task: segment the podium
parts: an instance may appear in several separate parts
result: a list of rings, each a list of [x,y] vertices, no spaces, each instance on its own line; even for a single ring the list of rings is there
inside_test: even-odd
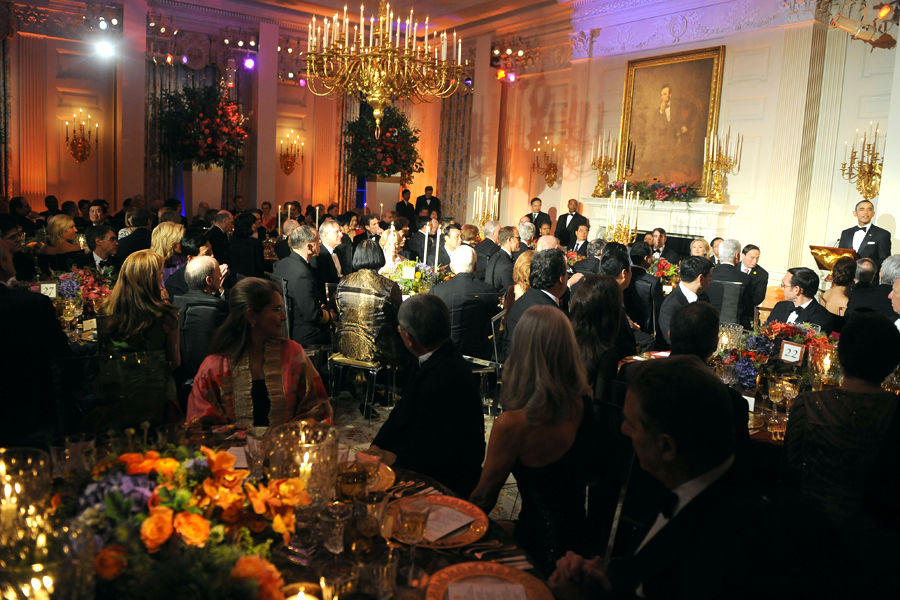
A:
[[[859,257],[853,249],[811,245],[810,244],[809,249],[819,269],[830,273],[833,269],[835,263],[841,258],[847,256],[855,260]]]

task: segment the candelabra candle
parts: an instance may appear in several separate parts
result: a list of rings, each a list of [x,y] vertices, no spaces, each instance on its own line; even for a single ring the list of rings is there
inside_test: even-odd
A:
[[[596,144],[596,154],[592,143],[591,159],[590,166],[597,171],[597,183],[592,193],[592,197],[603,198],[609,183],[609,179],[608,172],[616,167],[616,157],[618,153],[618,144],[608,133],[604,141],[602,134],[598,137]]]
[[[847,141],[845,144],[845,158],[841,165],[840,170],[842,178],[849,182],[854,183],[858,192],[864,200],[870,201],[879,194],[881,177],[883,168],[883,157],[878,149],[878,135],[880,131],[878,124],[873,125],[870,121],[870,129],[868,133],[864,132],[861,140],[860,149],[856,150],[859,138],[855,139],[848,158],[846,154]],[[872,142],[868,143],[869,135],[871,135]]]
[[[732,143],[729,126],[724,142],[717,136],[706,137],[704,144],[704,170],[710,183],[709,191],[707,195],[707,202],[721,204],[725,202],[724,191],[725,175],[736,174],[740,171],[743,141],[743,136],[738,134],[733,145]]]
[[[552,146],[548,136],[545,136],[544,140],[539,140],[533,151],[532,171],[538,173],[544,177],[547,187],[552,187],[558,179],[558,161],[556,157],[556,148]]]
[[[65,146],[77,164],[81,163],[88,159],[91,153],[91,140],[93,136],[95,150],[97,148],[99,140],[99,123],[93,123],[91,114],[85,114],[83,109],[79,109],[78,113],[73,114],[72,119],[72,128],[70,137],[69,121],[65,121]]]
[[[290,175],[294,170],[298,161],[302,163],[304,159],[304,151],[305,143],[301,141],[299,135],[295,134],[294,130],[290,130],[290,133],[285,136],[280,142],[279,164],[286,175]]]

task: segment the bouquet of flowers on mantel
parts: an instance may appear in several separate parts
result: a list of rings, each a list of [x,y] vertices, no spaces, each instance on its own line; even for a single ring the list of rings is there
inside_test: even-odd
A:
[[[791,324],[775,322],[760,327],[743,335],[737,347],[722,352],[718,357],[724,364],[734,364],[739,384],[745,389],[754,389],[758,375],[773,373],[780,367],[771,358],[777,355],[783,341],[803,344],[806,356],[817,350],[833,347],[838,335],[832,332],[831,336],[821,333],[818,327],[804,323]]]
[[[628,191],[636,191],[640,200],[649,200],[653,202],[689,202],[697,197],[696,189],[685,183],[672,182],[667,184],[655,180],[651,181],[632,181],[627,181]],[[624,191],[625,181],[615,181],[608,184],[608,195],[614,191],[620,194]]]
[[[387,275],[388,278],[398,283],[404,295],[414,295],[422,293],[427,293],[437,282],[442,281],[440,270],[436,271],[432,266],[411,260],[400,262],[393,271]]]
[[[161,590],[170,590],[174,597],[283,600],[283,581],[278,569],[267,560],[272,534],[280,534],[286,541],[294,530],[294,508],[311,503],[302,478],[272,479],[265,485],[251,481],[248,471],[235,469],[235,457],[227,452],[217,452],[204,446],[198,451],[169,445],[165,451],[130,452],[105,458],[94,468],[92,480],[68,503],[74,505],[75,523],[94,532],[95,543],[93,563],[97,577],[97,598],[158,598]],[[250,533],[267,535],[262,543]]]
[[[424,163],[417,149],[419,129],[410,128],[408,116],[394,107],[386,107],[381,124],[381,136],[375,137],[375,119],[371,116],[360,116],[357,120],[347,123],[344,146],[347,153],[347,173],[359,176],[374,175],[388,177],[400,173],[401,184],[406,185],[412,182],[414,173],[424,173]]]

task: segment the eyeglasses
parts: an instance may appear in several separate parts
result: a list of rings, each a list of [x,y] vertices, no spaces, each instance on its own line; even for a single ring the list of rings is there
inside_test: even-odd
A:
[[[779,287],[784,288],[789,288],[798,287],[798,286],[791,284],[786,284],[782,282]]]

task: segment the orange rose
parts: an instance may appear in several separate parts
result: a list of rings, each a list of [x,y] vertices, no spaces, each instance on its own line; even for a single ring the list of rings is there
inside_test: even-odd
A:
[[[156,460],[153,469],[162,476],[167,479],[171,479],[180,464],[175,458],[161,458]]]
[[[174,526],[175,530],[182,538],[186,544],[199,547],[203,547],[209,535],[210,529],[210,523],[200,515],[184,511],[177,514],[174,519]]]
[[[139,453],[130,452],[132,453],[124,453],[117,458],[116,462],[118,463],[130,465],[131,464],[139,462],[143,460],[143,455]]]
[[[255,579],[259,586],[255,596],[255,600],[285,600],[281,589],[284,585],[283,579],[277,568],[266,560],[256,556],[244,556],[237,560],[231,572],[231,577],[237,579]]]
[[[305,486],[299,478],[289,478],[291,479],[277,480],[275,483],[275,493],[284,505],[294,507],[309,504],[311,500],[309,495],[305,490]]]
[[[155,507],[150,510],[150,515],[142,524],[140,530],[140,537],[149,553],[156,553],[160,548],[171,536],[173,532],[173,513],[172,509],[165,507]]]
[[[226,487],[233,488],[241,484],[249,475],[249,470],[233,470],[219,473],[216,478],[217,482],[221,485]]]
[[[236,457],[226,451],[217,452],[205,446],[201,446],[201,452],[207,457],[207,463],[214,475],[233,470]]]
[[[126,556],[127,552],[125,546],[114,544],[104,548],[94,557],[93,562],[96,573],[101,578],[107,580],[112,580],[119,576],[125,568],[127,564]]]

